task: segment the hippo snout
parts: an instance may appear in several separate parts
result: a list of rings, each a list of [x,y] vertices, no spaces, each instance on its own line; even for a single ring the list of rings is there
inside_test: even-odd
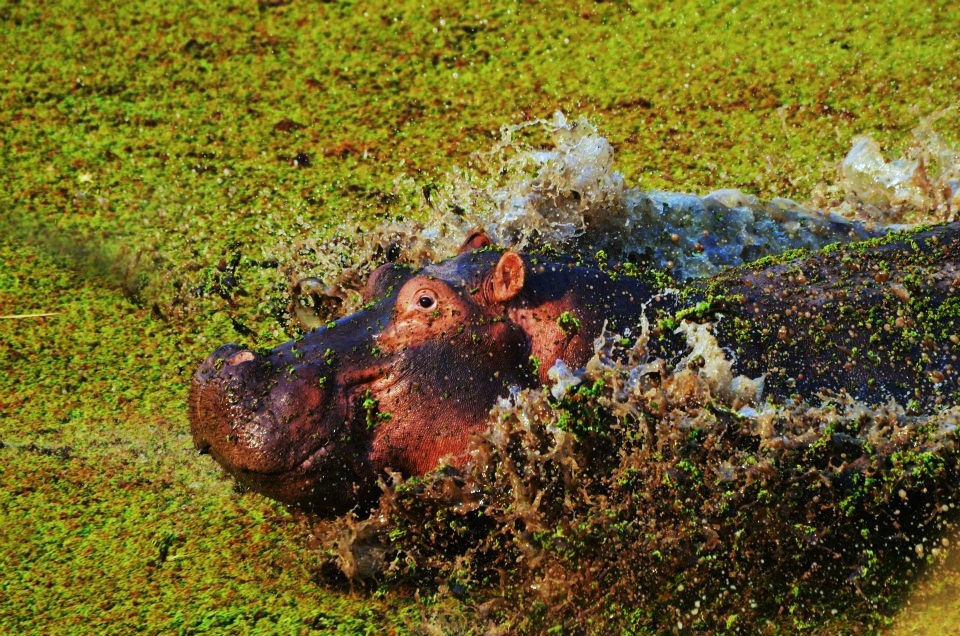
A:
[[[193,377],[190,398],[190,418],[194,444],[199,450],[209,452],[232,474],[270,474],[294,470],[322,451],[333,433],[325,428],[323,415],[327,412],[329,392],[325,378],[330,369],[323,363],[300,364],[293,357],[281,366],[271,353],[260,354],[230,343],[218,348],[199,367]]]
[[[282,346],[259,353],[232,343],[219,347],[200,364],[193,377],[189,401],[189,414],[194,445],[202,452],[208,453],[243,486],[284,502],[310,509],[342,510],[352,505],[360,495],[361,489],[374,487],[362,457],[362,442],[351,437],[347,429],[350,401],[340,391],[341,362],[352,349],[338,346],[336,352],[327,345],[337,345],[326,338],[318,347],[304,342]]]
[[[257,357],[253,352],[233,343],[221,346],[205,359],[194,374],[191,387],[189,413],[194,444],[202,452],[208,452],[213,444],[219,447],[214,450],[220,456],[220,448],[231,435],[230,430],[238,429],[240,423],[229,421],[230,404],[239,401],[250,386],[256,373],[255,364]]]

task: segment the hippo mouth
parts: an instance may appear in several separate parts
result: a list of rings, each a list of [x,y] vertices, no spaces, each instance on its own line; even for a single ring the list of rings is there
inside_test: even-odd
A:
[[[309,473],[318,468],[319,464],[329,457],[335,445],[333,439],[318,447],[316,450],[308,452],[306,457],[294,470],[294,472],[305,473]]]
[[[199,453],[213,455],[230,473],[269,476],[308,471],[329,455],[335,444],[332,436],[324,436],[314,443],[286,446],[282,433],[284,418],[268,405],[256,408],[233,404],[230,390],[216,383],[204,384],[195,383],[189,392],[190,418],[195,446]],[[230,452],[233,447],[239,448],[237,452]]]
[[[309,437],[283,435],[282,418],[269,410],[262,410],[252,416],[248,413],[225,412],[220,406],[223,402],[222,387],[206,385],[192,388],[190,400],[190,412],[195,444],[200,452],[210,454],[228,475],[232,476],[241,487],[305,510],[343,511],[350,508],[370,485],[357,452],[335,435],[324,435],[315,441]],[[267,422],[276,434],[263,445],[257,443],[258,434],[248,432]],[[233,435],[222,431],[237,431]]]

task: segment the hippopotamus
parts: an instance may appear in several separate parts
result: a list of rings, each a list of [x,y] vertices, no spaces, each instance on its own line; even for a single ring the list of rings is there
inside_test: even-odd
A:
[[[193,378],[189,406],[193,440],[243,486],[309,512],[332,514],[371,504],[379,491],[377,480],[389,470],[408,476],[425,474],[443,461],[457,469],[467,461],[470,438],[487,430],[489,409],[513,389],[546,385],[550,368],[560,360],[573,370],[587,364],[598,336],[637,327],[643,315],[652,327],[651,354],[675,363],[687,348],[676,327],[683,320],[712,322],[719,342],[733,357],[736,373],[765,377],[765,399],[781,400],[839,391],[876,404],[893,399],[918,409],[958,403],[958,337],[960,333],[960,223],[922,231],[762,260],[664,294],[651,277],[610,264],[565,257],[550,250],[523,253],[495,247],[482,231],[469,236],[456,257],[415,270],[388,262],[372,272],[363,294],[363,309],[264,352],[229,344],[216,349],[200,366]]]

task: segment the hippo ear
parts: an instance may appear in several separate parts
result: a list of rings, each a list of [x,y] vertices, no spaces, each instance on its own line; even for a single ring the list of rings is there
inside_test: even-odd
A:
[[[463,253],[487,247],[493,244],[492,240],[489,237],[482,229],[478,229],[471,232],[458,250],[458,254],[463,254]]]
[[[503,253],[492,274],[490,282],[492,293],[492,297],[495,302],[505,302],[516,296],[523,288],[525,277],[525,266],[520,256],[514,252],[507,251]]]

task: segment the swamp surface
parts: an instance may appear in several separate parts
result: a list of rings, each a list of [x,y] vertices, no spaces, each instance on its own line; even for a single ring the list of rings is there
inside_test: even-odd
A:
[[[571,560],[615,556],[544,531],[529,537],[544,557],[506,581],[467,561],[443,562],[444,549],[488,559],[498,544],[487,536],[472,554],[449,523],[450,498],[442,479],[396,488],[383,503],[393,526],[346,521],[316,527],[266,499],[234,491],[213,462],[192,449],[185,409],[189,379],[198,361],[223,341],[268,347],[299,334],[289,308],[291,283],[303,276],[349,271],[359,256],[373,261],[383,228],[432,228],[438,218],[458,218],[519,182],[512,157],[531,148],[563,148],[555,113],[604,139],[615,154],[615,169],[628,188],[697,193],[733,188],[767,201],[781,196],[815,207],[859,210],[844,189],[839,167],[858,135],[867,134],[891,157],[908,156],[937,130],[948,149],[959,147],[960,18],[950,3],[817,4],[807,8],[774,3],[442,3],[213,3],[147,2],[123,9],[95,2],[1,3],[0,20],[0,379],[0,631],[15,633],[312,633],[393,633],[511,629],[603,632],[608,621],[625,629],[847,633],[852,631],[931,634],[960,621],[960,592],[952,515],[904,571],[860,571],[838,598],[809,595],[800,578],[744,595],[740,612],[732,593],[702,603],[680,579],[636,598],[576,609],[576,593],[559,584],[537,597],[519,585],[562,579]],[[955,470],[954,458],[937,464],[939,446],[899,456],[911,484],[939,484]],[[565,409],[580,421],[608,427],[609,405],[591,384]],[[394,538],[414,571],[357,559],[353,546]],[[898,413],[861,416],[837,408],[828,416],[853,437]],[[582,526],[561,515],[541,520],[600,541],[596,524]],[[489,484],[512,476],[493,441]],[[543,434],[504,415],[504,437]],[[686,377],[671,400],[705,391],[701,379]],[[898,221],[931,221],[951,212],[935,207]],[[538,463],[544,485],[563,480],[564,472]],[[671,474],[617,472],[626,483]],[[690,417],[730,418],[720,405]],[[672,607],[683,616],[651,616],[650,607]],[[629,563],[655,568],[653,551]],[[356,569],[366,562],[376,576],[371,584]],[[777,554],[775,538],[755,549]],[[790,425],[824,414],[798,413]],[[768,496],[750,492],[762,510]],[[332,312],[351,306],[349,294]]]

